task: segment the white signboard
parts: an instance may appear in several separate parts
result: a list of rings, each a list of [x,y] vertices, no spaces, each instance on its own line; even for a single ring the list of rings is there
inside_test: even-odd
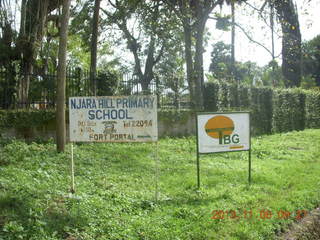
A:
[[[211,113],[201,114],[201,113],[197,115],[197,124],[198,128],[197,132],[198,142],[198,152],[201,153],[227,152],[232,151],[241,151],[250,149],[250,120],[249,113]]]
[[[157,104],[155,96],[107,96],[105,97],[73,97],[69,98],[70,141],[77,142],[143,142],[158,141],[157,115]]]

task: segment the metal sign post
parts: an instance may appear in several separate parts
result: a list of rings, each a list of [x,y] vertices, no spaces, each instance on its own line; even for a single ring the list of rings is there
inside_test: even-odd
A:
[[[251,149],[249,149],[248,153],[249,151],[249,166],[248,173],[249,171],[248,176],[248,181],[250,186],[251,182]]]
[[[73,144],[71,141],[71,188],[70,190],[72,194],[75,193],[75,184],[74,169],[74,157]]]
[[[158,202],[159,198],[159,184],[158,186],[159,178],[159,165],[158,148],[158,142],[156,142],[155,145],[156,145],[155,148],[155,156],[154,154],[155,158],[155,201]]]
[[[200,154],[221,153],[239,151],[248,151],[249,154],[248,179],[249,184],[251,184],[251,144],[250,121],[250,112],[237,112],[215,113],[203,113],[201,112],[196,114],[197,144],[197,185],[200,190]]]

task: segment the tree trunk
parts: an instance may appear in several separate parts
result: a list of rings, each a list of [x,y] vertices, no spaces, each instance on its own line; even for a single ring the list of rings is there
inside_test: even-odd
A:
[[[270,1],[270,20],[271,38],[271,42],[272,50],[271,48],[272,60],[272,83],[273,87],[276,87],[277,82],[276,84],[275,73],[275,51],[274,34],[274,6],[272,1]]]
[[[140,79],[140,81],[143,93],[145,94],[149,94],[149,86],[154,76],[153,72],[153,68],[155,64],[154,56],[155,48],[155,38],[152,36],[151,36],[148,48],[148,53],[145,65],[144,75],[143,73],[142,79]]]
[[[66,75],[66,63],[67,43],[68,29],[68,25],[70,6],[70,0],[64,0],[63,3],[62,14],[60,20],[59,45],[59,51],[58,56],[59,64],[58,62],[57,83],[57,95],[56,118],[56,123],[57,129],[56,131],[57,149],[58,152],[64,152],[65,148],[66,136],[65,110],[65,97]]]
[[[231,80],[237,80],[237,82],[239,85],[238,80],[240,79],[235,79],[235,5],[234,1],[231,1],[231,22],[232,20],[231,29],[231,72],[233,79]]]
[[[18,108],[24,108],[28,107],[29,94],[30,80],[31,75],[33,71],[33,68],[32,61],[29,57],[27,58],[23,58],[22,60],[23,64],[22,67],[23,71],[22,74],[19,79],[18,99]]]
[[[93,96],[97,94],[96,69],[97,65],[97,52],[98,32],[99,13],[100,5],[100,0],[95,0],[94,12],[93,19],[92,29],[91,48],[91,56],[90,73],[90,77],[92,89]]]
[[[204,83],[203,56],[203,51],[204,53],[203,44],[203,40],[205,24],[205,21],[200,21],[196,26],[195,33],[196,31],[196,41],[195,50],[194,69],[194,73],[195,93],[195,101],[196,99],[195,106],[196,110],[203,110],[204,102],[203,95],[204,87]]]
[[[21,5],[21,12],[20,27],[20,35],[24,35],[23,36],[25,35],[25,31],[26,17],[26,4],[27,0],[22,0]]]
[[[282,65],[282,71],[286,87],[299,87],[301,82],[301,36],[298,15],[292,0],[275,0],[275,7],[281,23],[282,32],[283,36],[282,41],[282,56],[283,60]]]
[[[19,83],[18,97],[19,107],[27,107],[29,98],[29,89],[31,77],[32,73],[33,73],[34,63],[37,56],[40,48],[40,44],[42,41],[46,24],[48,13],[50,12],[49,7],[49,0],[23,0],[21,4],[21,20],[20,27],[19,38],[17,42],[17,48],[21,59],[21,70],[22,70],[20,78]]]
[[[190,99],[191,107],[194,108],[195,101],[194,96],[195,96],[195,92],[193,78],[193,68],[192,49],[192,40],[191,35],[192,37],[192,32],[189,19],[184,19],[184,23],[183,25],[184,31],[185,51],[186,66],[187,76],[188,87],[190,94]]]

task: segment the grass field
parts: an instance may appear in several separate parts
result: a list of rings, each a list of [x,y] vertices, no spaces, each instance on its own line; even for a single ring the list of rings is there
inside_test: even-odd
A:
[[[159,175],[158,179],[159,201],[155,201],[156,170],[155,166],[156,144],[79,144],[74,147],[76,193],[73,197],[69,194],[70,182],[70,145],[67,152],[62,154],[56,153],[54,144],[27,144],[20,141],[2,142],[0,149],[0,239],[66,239],[70,240],[81,239],[157,239],[161,240],[170,239],[273,239],[291,224],[309,211],[320,205],[320,130],[308,130],[260,137],[252,139],[252,185],[248,186],[248,152],[236,152],[201,156],[201,190],[196,190],[196,153],[195,138],[161,139],[158,144]]]

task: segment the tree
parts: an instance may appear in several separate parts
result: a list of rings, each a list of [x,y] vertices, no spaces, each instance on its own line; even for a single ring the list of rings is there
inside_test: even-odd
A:
[[[209,70],[217,80],[220,80],[230,82],[233,80],[233,73],[234,69],[231,68],[235,67],[235,63],[232,62],[232,53],[231,46],[228,44],[223,43],[225,42],[220,41],[213,45],[213,49],[211,53],[211,63],[209,69]]]
[[[6,55],[5,60],[8,69],[8,64],[12,64],[15,60],[15,65],[19,65],[19,71],[11,69],[11,76],[17,75],[20,72],[17,97],[21,107],[27,107],[29,95],[30,77],[35,69],[39,68],[37,61],[42,42],[46,32],[47,23],[53,19],[54,17],[53,11],[59,7],[59,0],[21,0],[20,23],[19,29],[15,29],[17,25],[13,24],[15,16],[19,13],[10,13],[12,7],[8,5],[8,1],[1,1],[0,8],[1,15],[0,22],[1,30],[3,34],[2,40],[3,40],[1,45],[11,43],[4,49],[6,49],[4,53]],[[18,4],[17,0],[14,4]]]
[[[320,87],[320,35],[319,35],[314,38],[302,44],[302,71],[303,79],[306,80],[311,78],[311,82],[307,85],[313,86],[317,86]],[[308,83],[304,83],[305,86]]]
[[[292,0],[272,0],[281,24],[282,32],[282,70],[283,75],[286,87],[299,87],[301,82],[301,36],[298,15],[297,11],[294,5]]]
[[[157,65],[155,70],[155,74],[157,79],[157,89],[159,94],[163,89],[169,89],[173,92],[172,97],[173,95],[173,103],[174,107],[179,108],[179,100],[182,94],[186,90],[185,83],[185,74],[184,67],[185,61],[183,55],[183,45],[178,43],[180,43],[183,41],[183,34],[174,34],[168,42],[169,46],[165,52],[164,52],[163,56]]]
[[[39,52],[40,46],[43,39],[48,18],[51,12],[59,7],[59,0],[22,0],[21,13],[20,30],[17,42],[17,48],[19,53],[21,57],[21,63],[22,77],[20,78],[19,87],[18,98],[22,105],[22,106],[26,106],[28,101],[28,97],[30,82],[30,76],[33,72],[35,65],[35,60]]]
[[[17,34],[12,27],[12,23],[13,21],[12,16],[15,14],[10,14],[9,10],[9,6],[6,5],[6,1],[0,1],[0,71],[5,71],[0,76],[0,108],[6,109],[11,107],[14,101],[16,80],[16,72],[17,70],[14,63],[18,58],[17,54],[14,47],[15,41]]]
[[[95,0],[94,11],[92,25],[91,45],[91,58],[90,63],[91,61],[90,68],[90,76],[92,87],[92,91],[94,95],[96,95],[97,89],[96,77],[97,65],[97,53],[98,33],[99,14],[100,6],[100,0]]]
[[[56,118],[56,123],[57,129],[56,133],[57,145],[57,152],[64,152],[65,148],[66,137],[65,108],[65,96],[66,74],[66,59],[67,47],[68,25],[70,8],[70,4],[71,0],[63,0],[62,13],[60,20],[59,45],[58,61],[59,60],[58,66],[57,83],[57,95]]]
[[[203,39],[205,27],[207,21],[211,12],[217,5],[222,4],[222,1],[192,1],[194,0],[189,1],[185,0],[176,1],[164,0],[178,16],[182,24],[184,32],[185,54],[187,73],[187,80],[189,88],[190,95],[190,99],[193,105],[193,108],[201,110],[203,107],[203,85],[204,81],[203,70]],[[192,39],[195,38],[195,41]]]
[[[212,72],[212,76],[208,76],[222,83],[228,82],[229,83],[234,83],[234,79],[239,83],[250,85],[256,85],[260,83],[266,86],[270,86],[269,81],[266,80],[272,79],[266,77],[263,73],[262,68],[258,67],[256,63],[248,61],[243,63],[244,62],[232,62],[232,50],[231,45],[224,43],[220,41],[213,45],[213,49],[211,55],[211,62],[209,70]],[[264,76],[262,82],[259,80]]]
[[[174,1],[168,0],[163,0],[176,14],[179,18],[183,27],[184,33],[185,54],[187,73],[187,78],[190,94],[191,101],[194,105],[193,108],[201,110],[203,107],[203,89],[204,85],[203,64],[203,55],[204,49],[203,45],[204,39],[205,26],[210,14],[216,6],[221,6],[226,1],[222,0],[203,0],[199,1],[193,0],[178,0]]]
[[[127,47],[134,57],[134,75],[138,76],[138,80],[144,93],[149,91],[149,85],[154,78],[154,67],[160,60],[166,47],[166,41],[174,34],[177,28],[175,28],[167,9],[162,7],[159,1],[152,1],[148,2],[140,0],[127,1],[121,0],[109,1],[109,9],[101,9],[107,16],[110,23],[117,26],[121,32],[127,43]],[[130,22],[134,22],[134,26],[130,27]]]

